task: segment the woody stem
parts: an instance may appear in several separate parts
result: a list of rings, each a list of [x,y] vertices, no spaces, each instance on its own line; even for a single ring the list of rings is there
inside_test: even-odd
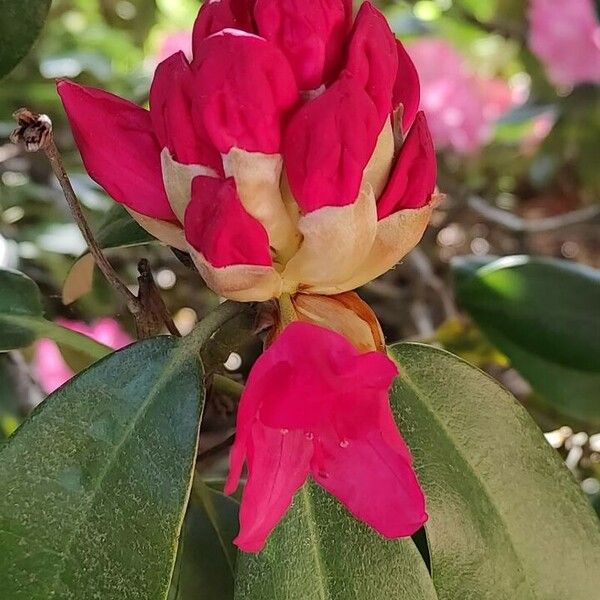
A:
[[[83,213],[79,202],[66,172],[62,158],[54,141],[51,132],[49,138],[43,149],[48,159],[53,172],[60,184],[74,219],[79,228],[98,267],[112,287],[123,296],[131,313],[135,314],[141,311],[141,304],[136,297],[119,278],[116,272],[104,255],[98,245]]]

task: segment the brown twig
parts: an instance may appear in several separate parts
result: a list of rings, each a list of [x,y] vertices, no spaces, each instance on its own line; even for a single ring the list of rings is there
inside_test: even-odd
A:
[[[137,321],[138,333],[138,337],[143,338],[150,337],[159,333],[165,325],[169,333],[180,338],[181,335],[174,322],[155,283],[149,263],[147,259],[144,258],[139,261],[138,266],[139,277],[138,278],[139,289],[137,298],[141,305],[142,310],[140,314],[141,318]]]
[[[70,181],[61,156],[54,140],[51,119],[47,116],[34,113],[23,107],[14,113],[18,126],[9,138],[14,144],[23,143],[28,152],[43,151],[47,157],[53,172],[59,182],[74,219],[87,244],[96,264],[108,282],[123,298],[136,323],[138,337],[143,338],[158,334],[164,324],[172,335],[180,335],[157,289],[147,260],[139,261],[139,296],[134,295],[122,281],[98,245],[82,211],[81,206]]]
[[[595,219],[600,215],[600,206],[591,206],[581,209],[550,217],[535,219],[525,219],[507,211],[495,207],[480,197],[471,197],[468,201],[468,207],[490,221],[512,232],[531,234],[549,232]]]

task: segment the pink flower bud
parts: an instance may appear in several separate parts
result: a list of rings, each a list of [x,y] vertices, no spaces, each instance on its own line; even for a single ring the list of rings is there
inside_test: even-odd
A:
[[[258,34],[272,42],[282,49],[294,71],[300,89],[305,90],[315,89],[332,78],[339,66],[347,36],[351,26],[352,10],[352,0],[256,0],[255,15]]]
[[[162,181],[160,153],[161,149],[153,129],[149,112],[123,99],[98,89],[80,86],[65,80],[58,82],[57,87],[71,125],[74,137],[89,175],[107,191],[115,200],[140,213],[157,219],[174,220],[175,216],[169,204]]]
[[[261,38],[235,30],[224,30],[204,40],[193,61],[196,83],[194,110],[212,142],[221,153],[226,153],[234,147],[254,152],[274,153],[279,151],[282,121],[284,115],[298,99],[298,92],[293,73],[283,53],[274,45]]]
[[[214,267],[223,267],[237,264],[272,265],[267,234],[262,226],[246,212],[241,203],[233,179],[221,179],[201,176],[194,179],[192,186],[192,198],[185,214],[185,229],[188,242],[208,260]]]
[[[194,28],[192,62],[179,51],[158,65],[150,93],[150,112],[103,92],[62,82],[60,92],[85,163],[91,175],[147,229],[166,244],[189,250],[207,284],[220,294],[233,299],[262,301],[295,292],[337,294],[351,290],[388,270],[420,240],[434,206],[435,160],[424,117],[415,117],[419,101],[419,79],[409,56],[393,35],[381,12],[365,1],[352,24],[350,0],[213,0],[203,4]]]
[[[194,56],[198,53],[203,40],[213,34],[228,28],[237,29],[251,33],[255,32],[253,12],[255,0],[208,0],[203,2],[194,25],[192,43]]]

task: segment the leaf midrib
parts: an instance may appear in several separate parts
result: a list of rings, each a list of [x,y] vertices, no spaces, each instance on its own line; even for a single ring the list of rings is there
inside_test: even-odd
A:
[[[175,361],[180,355],[176,346],[173,349],[172,357],[152,387],[145,403],[143,403],[125,430],[121,440],[115,445],[110,457],[106,462],[107,467],[103,468],[92,489],[88,494],[83,504],[83,508],[79,514],[74,528],[68,538],[63,555],[57,567],[51,582],[50,591],[54,591],[57,583],[64,573],[67,559],[71,558],[70,553],[73,543],[85,519],[93,505],[104,480],[115,463],[116,459],[125,443],[130,439],[132,433],[143,418],[154,401],[169,380],[174,369]],[[183,361],[178,367],[183,368]]]
[[[310,496],[308,490],[308,481],[301,489],[299,493],[301,496],[307,517],[307,526],[311,542],[310,546],[311,548],[318,576],[317,579],[320,584],[319,590],[319,594],[322,600],[331,600],[332,596],[327,584],[326,570],[321,552],[320,537],[315,525],[316,522]]]

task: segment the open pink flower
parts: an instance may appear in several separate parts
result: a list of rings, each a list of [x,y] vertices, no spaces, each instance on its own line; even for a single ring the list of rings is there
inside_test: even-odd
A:
[[[468,68],[463,57],[446,41],[433,38],[425,38],[408,45],[408,51],[418,69],[422,86],[421,105],[429,116],[429,123],[435,144],[440,148],[449,148],[457,152],[466,154],[474,152],[489,141],[493,123],[514,104],[509,86],[502,79],[486,79],[475,76]]]
[[[566,86],[589,82],[600,83],[600,23],[593,0],[570,0],[566,1],[546,0],[530,0],[529,9],[529,32],[528,41],[531,49],[544,65],[550,79],[557,85]]]
[[[74,375],[73,371],[65,361],[56,343],[49,339],[39,339],[36,344],[33,365],[36,378],[45,394],[49,394],[56,390]],[[67,328],[83,334],[113,349],[120,349],[132,341],[115,320],[108,318],[103,318],[93,322],[89,325],[83,322],[64,319],[58,319],[57,323]]]
[[[290,506],[294,494],[310,476],[322,487],[340,500],[355,517],[368,524],[385,537],[394,538],[412,535],[427,519],[422,492],[411,465],[411,456],[395,424],[389,404],[388,390],[397,373],[396,365],[381,352],[361,353],[343,336],[313,324],[295,322],[289,325],[254,365],[239,407],[236,438],[231,455],[231,468],[225,491],[232,494],[238,484],[244,461],[248,467],[248,479],[244,489],[240,513],[240,532],[235,542],[243,551],[256,552],[262,549],[268,536]]]
[[[436,173],[435,157],[425,117],[418,113],[419,85],[416,70],[402,45],[396,41],[382,14],[366,1],[353,20],[351,0],[219,0],[204,3],[195,22],[192,61],[179,51],[158,65],[151,88],[149,111],[103,91],[62,81],[57,86],[88,172],[150,232],[168,244],[190,252],[207,284],[224,297],[247,301],[261,301],[300,290],[311,293],[335,294],[356,288],[393,267],[420,239],[433,210]]]

